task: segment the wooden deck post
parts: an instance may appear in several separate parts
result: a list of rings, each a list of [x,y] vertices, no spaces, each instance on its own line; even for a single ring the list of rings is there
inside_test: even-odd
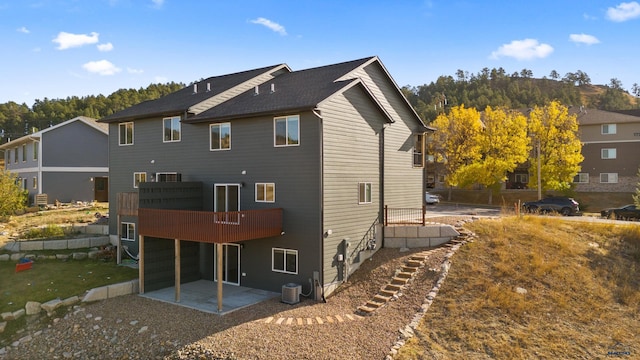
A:
[[[139,292],[140,294],[144,294],[144,237],[143,235],[139,235],[139,252],[138,256],[139,260],[138,259],[139,271]]]
[[[223,289],[223,278],[222,274],[223,270],[222,261],[223,263],[223,247],[221,243],[216,243],[217,259],[217,309],[220,314],[222,311]]]
[[[181,264],[180,245],[180,241],[179,239],[175,239],[175,300],[176,302],[180,302],[180,292],[181,272]]]

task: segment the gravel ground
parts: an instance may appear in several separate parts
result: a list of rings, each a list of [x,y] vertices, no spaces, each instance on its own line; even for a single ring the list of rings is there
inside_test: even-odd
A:
[[[132,295],[124,296],[94,303],[77,306],[57,318],[45,329],[25,335],[19,342],[5,348],[2,359],[267,359],[384,359],[399,338],[400,332],[412,319],[437,281],[448,248],[432,249],[423,268],[395,301],[391,301],[371,315],[361,317],[356,314],[357,307],[366,303],[386,284],[411,254],[426,249],[414,249],[402,252],[397,249],[381,249],[355,273],[348,280],[325,304],[306,299],[295,305],[284,304],[276,298],[221,316]],[[267,320],[292,317],[291,323]]]

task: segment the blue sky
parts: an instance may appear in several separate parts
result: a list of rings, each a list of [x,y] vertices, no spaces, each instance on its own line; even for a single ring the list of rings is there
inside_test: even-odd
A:
[[[594,84],[607,84],[616,77],[627,90],[640,81],[640,1],[578,0],[499,1],[381,0],[354,1],[342,0],[281,0],[0,0],[0,103],[11,101],[33,105],[35,99],[110,94],[118,89],[145,87],[152,83],[181,82],[186,84],[203,78],[284,63],[297,70],[378,55],[399,86],[429,84],[442,75],[455,76],[458,69],[473,73],[501,67],[509,74],[529,68],[537,78],[548,76],[554,69],[562,76],[569,72],[584,71]]]

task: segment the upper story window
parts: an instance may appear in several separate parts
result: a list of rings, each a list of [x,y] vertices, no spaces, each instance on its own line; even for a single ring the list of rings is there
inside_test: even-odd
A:
[[[231,146],[231,123],[222,123],[218,124],[210,124],[210,150],[229,150]]]
[[[124,123],[120,123],[119,126],[119,145],[133,145],[134,141],[133,142],[134,130],[134,126],[133,122],[128,122]]]
[[[17,147],[13,149],[14,153],[14,163],[17,163],[18,161],[18,149]]]
[[[38,142],[33,142],[33,160],[36,161],[38,160]]]
[[[295,146],[299,145],[299,115],[291,115],[293,116],[278,117],[274,118],[274,146],[278,147],[289,146]]]
[[[359,199],[358,203],[361,204],[367,204],[372,202],[372,184],[370,183],[359,183]]]
[[[616,124],[602,124],[601,129],[601,134],[605,135],[612,134],[616,134],[617,131]]]
[[[413,136],[415,137],[415,142],[413,152],[413,167],[424,167],[424,156],[425,144],[424,140],[425,138],[424,134],[417,134]]]
[[[27,146],[28,145],[24,144],[22,146],[22,161],[25,162],[27,161]]]
[[[255,183],[255,202],[275,202],[275,183]]]
[[[574,183],[589,183],[589,173],[578,173],[574,178]]]
[[[616,159],[616,148],[603,148],[605,149],[601,149],[601,158],[604,159]]]
[[[176,142],[180,141],[181,137],[181,124],[179,115],[174,117],[164,118],[163,121],[163,142]]]
[[[134,172],[133,186],[134,188],[138,188],[140,183],[142,182],[146,182],[146,172]]]

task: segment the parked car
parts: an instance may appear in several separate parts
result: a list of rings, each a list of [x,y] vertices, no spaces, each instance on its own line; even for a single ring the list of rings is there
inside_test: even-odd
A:
[[[633,204],[629,204],[621,207],[615,208],[611,208],[605,209],[600,212],[601,217],[605,218],[621,220],[640,220],[640,208]]]
[[[440,196],[436,194],[428,193],[430,192],[425,192],[425,200],[426,204],[430,205],[434,205],[440,202]]]
[[[524,202],[522,205],[525,211],[533,213],[535,212],[539,213],[556,212],[566,216],[579,214],[579,203],[572,198],[566,197],[549,197],[536,201]]]

